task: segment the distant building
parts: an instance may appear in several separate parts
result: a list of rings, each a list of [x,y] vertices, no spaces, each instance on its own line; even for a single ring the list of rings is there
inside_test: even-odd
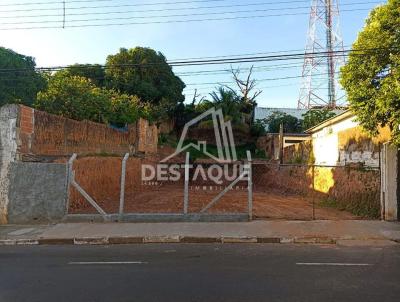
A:
[[[268,118],[276,112],[283,113],[295,117],[300,120],[303,119],[303,115],[309,111],[309,109],[286,108],[274,108],[256,107],[254,113],[254,121],[266,119]],[[338,114],[342,113],[345,110],[334,110],[335,113]],[[266,129],[268,132],[268,125],[266,125]]]
[[[268,118],[276,112],[284,113],[295,117],[299,119],[302,119],[302,115],[304,114],[309,110],[305,109],[287,108],[272,108],[256,107],[254,113],[254,121],[266,119]],[[266,125],[266,130],[268,130],[268,125]]]

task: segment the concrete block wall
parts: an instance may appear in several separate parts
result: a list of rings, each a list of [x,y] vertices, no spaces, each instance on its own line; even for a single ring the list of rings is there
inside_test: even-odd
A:
[[[17,128],[19,107],[15,105],[6,105],[0,108],[0,224],[5,224],[8,220],[8,212],[9,198],[8,194],[10,183],[10,167],[12,163],[16,161],[17,155]]]
[[[382,210],[381,215],[384,220],[393,221],[399,220],[399,191],[399,187],[398,181],[399,177],[398,172],[399,166],[399,151],[397,147],[388,143],[383,145],[381,159],[382,174],[381,181],[381,208]]]
[[[67,185],[67,170],[65,164],[43,163],[13,162],[10,167],[10,183],[8,195],[9,201],[7,223],[13,224],[45,223],[59,221],[66,215]]]

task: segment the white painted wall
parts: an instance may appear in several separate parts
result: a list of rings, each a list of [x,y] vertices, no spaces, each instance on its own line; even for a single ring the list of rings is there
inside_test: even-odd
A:
[[[340,163],[340,157],[339,144],[338,133],[342,131],[356,127],[360,124],[354,120],[354,117],[350,117],[330,126],[324,128],[312,134],[313,144],[313,150],[315,158],[315,163],[319,165],[336,165]]]

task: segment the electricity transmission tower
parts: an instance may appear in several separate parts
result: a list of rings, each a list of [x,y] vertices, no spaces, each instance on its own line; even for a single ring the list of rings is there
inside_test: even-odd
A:
[[[298,101],[298,108],[304,109],[319,108],[335,108],[343,106],[345,102],[345,97],[344,93],[340,88],[338,81],[339,72],[340,68],[345,62],[343,43],[339,22],[339,6],[337,0],[312,0],[312,3],[304,64],[302,74],[302,85]]]

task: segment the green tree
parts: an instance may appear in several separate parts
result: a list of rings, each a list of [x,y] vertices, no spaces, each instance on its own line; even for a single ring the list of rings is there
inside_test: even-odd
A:
[[[250,131],[251,135],[256,138],[262,136],[266,134],[266,131],[264,122],[260,120],[256,120],[251,126]]]
[[[63,70],[50,77],[47,90],[39,92],[35,106],[37,108],[44,111],[77,120],[89,120],[102,123],[109,123],[120,126],[134,122],[141,114],[143,110],[138,97],[120,93],[114,90],[96,87],[88,78],[76,76],[71,76],[68,70]]]
[[[47,90],[38,93],[35,107],[41,110],[66,117],[78,120],[83,120],[85,119],[97,122],[106,123],[109,121],[109,114],[111,110],[109,96],[105,93],[103,89],[97,87],[87,78],[76,76],[70,76],[68,71],[60,71],[50,78]]]
[[[351,110],[356,114],[359,121],[363,128],[371,134],[377,134],[379,126],[389,126],[392,132],[393,141],[400,146],[400,56],[399,52],[400,42],[400,0],[389,0],[387,4],[375,8],[370,14],[363,29],[359,34],[353,46],[354,51],[350,54],[348,62],[341,70],[341,83],[346,91]]]
[[[68,72],[71,76],[77,76],[84,77],[91,80],[93,84],[94,84],[99,87],[101,87],[105,86],[105,72],[103,66],[102,66],[98,64],[75,64],[73,65],[72,65],[67,68]]]
[[[306,130],[315,126],[321,123],[330,118],[335,117],[336,113],[329,109],[311,109],[301,116],[303,117],[302,124],[303,130]]]
[[[170,65],[169,66],[164,55],[149,48],[136,47],[132,49],[127,49],[121,48],[118,54],[107,56],[106,69],[107,88],[112,88],[131,95],[136,95],[143,101],[148,102],[154,106],[158,114],[165,113],[169,116],[173,116],[174,110],[177,104],[184,101],[184,97],[182,93],[185,86],[181,79],[174,74]],[[162,106],[162,108],[156,108],[158,106]]]
[[[212,100],[213,106],[217,108],[217,109],[221,108],[226,119],[231,120],[233,124],[241,124],[241,106],[240,97],[232,90],[228,90],[221,86],[215,91],[210,94]]]
[[[148,118],[145,112],[146,108],[140,103],[140,99],[136,96],[132,96],[125,94],[121,94],[113,90],[105,92],[110,96],[111,102],[111,110],[109,120],[110,123],[121,127],[125,126],[127,124],[131,124],[135,122],[140,117],[144,117]]]
[[[44,88],[46,84],[45,76],[35,71],[36,64],[34,58],[22,55],[6,48],[0,47],[0,69],[3,69],[0,73],[0,106],[1,106],[7,103],[21,103],[27,105],[31,105],[36,99],[37,92]]]
[[[298,133],[302,131],[301,122],[300,120],[295,117],[285,113],[277,111],[273,113],[267,118],[262,121],[265,125],[268,125],[268,132],[271,133],[279,133],[280,129],[280,125],[283,124],[283,131],[286,133]]]

